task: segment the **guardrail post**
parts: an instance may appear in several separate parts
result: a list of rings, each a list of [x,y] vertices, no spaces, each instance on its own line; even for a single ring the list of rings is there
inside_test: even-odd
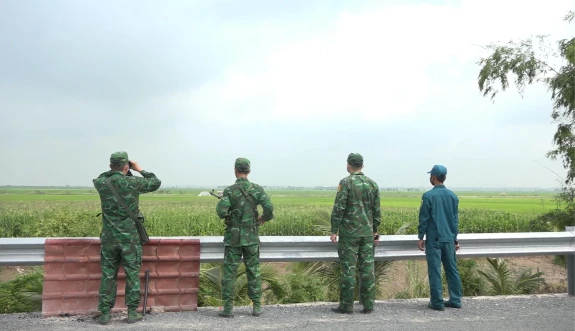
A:
[[[568,294],[571,295],[575,295],[575,254],[570,254],[566,255],[567,268],[568,288]],[[571,226],[569,226],[564,229],[569,232],[574,232],[575,234],[575,227]]]

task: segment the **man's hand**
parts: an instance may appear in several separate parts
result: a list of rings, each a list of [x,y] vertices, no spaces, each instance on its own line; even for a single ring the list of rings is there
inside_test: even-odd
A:
[[[377,232],[375,232],[373,233],[374,239],[374,245],[377,246],[379,242],[379,236]]]
[[[419,250],[424,251],[424,240],[419,240],[418,242],[418,246]]]
[[[140,172],[143,170],[137,162],[135,161],[130,160],[130,161],[132,165],[131,169],[135,171]]]
[[[331,234],[330,239],[331,241],[335,243],[336,241],[337,243],[337,234]]]
[[[455,242],[455,249],[456,251],[459,250],[460,246],[461,245],[457,242],[456,244]]]
[[[261,216],[259,216],[257,220],[257,224],[260,226],[266,223],[265,222],[263,219],[263,215]]]

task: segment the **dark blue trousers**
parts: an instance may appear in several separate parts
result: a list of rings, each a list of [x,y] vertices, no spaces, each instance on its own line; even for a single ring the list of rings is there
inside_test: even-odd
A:
[[[426,240],[426,249],[425,249],[428,268],[428,275],[429,279],[431,304],[436,307],[444,307],[443,294],[441,275],[441,265],[443,264],[447,280],[449,296],[449,301],[456,305],[461,306],[462,286],[460,276],[457,267],[455,247],[453,242],[442,242]]]

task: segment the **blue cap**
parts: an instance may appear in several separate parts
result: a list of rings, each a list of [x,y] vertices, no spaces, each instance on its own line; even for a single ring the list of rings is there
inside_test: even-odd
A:
[[[441,165],[434,165],[431,171],[427,172],[433,176],[438,177],[442,175],[446,175],[447,174],[447,170],[445,166]]]

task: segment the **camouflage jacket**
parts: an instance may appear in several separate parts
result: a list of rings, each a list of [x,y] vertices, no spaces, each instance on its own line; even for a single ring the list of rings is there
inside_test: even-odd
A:
[[[122,198],[127,206],[137,215],[139,210],[139,195],[143,193],[153,192],[161,186],[161,181],[153,173],[145,171],[140,172],[143,177],[131,176],[125,176],[122,172],[110,170],[101,174],[97,178],[92,181],[99,194],[101,202],[102,220],[102,229],[100,237],[102,243],[139,243],[139,236],[137,230],[133,221],[125,210],[117,201],[113,193],[106,184],[105,180],[109,177],[112,178],[111,183]]]
[[[339,234],[340,237],[371,237],[377,230],[380,224],[381,217],[380,206],[380,195],[379,188],[376,182],[366,176],[361,172],[356,172],[344,178],[340,181],[331,216],[331,234]]]
[[[224,244],[227,246],[238,247],[259,244],[259,228],[257,225],[257,220],[258,216],[257,205],[261,205],[263,209],[263,220],[267,222],[273,218],[273,205],[269,197],[261,186],[251,182],[246,178],[238,178],[234,185],[227,187],[223,192],[222,197],[219,201],[216,207],[216,212],[219,217],[225,219],[226,227],[224,235]],[[254,199],[256,210],[252,205],[239,188],[241,187],[249,195]]]

